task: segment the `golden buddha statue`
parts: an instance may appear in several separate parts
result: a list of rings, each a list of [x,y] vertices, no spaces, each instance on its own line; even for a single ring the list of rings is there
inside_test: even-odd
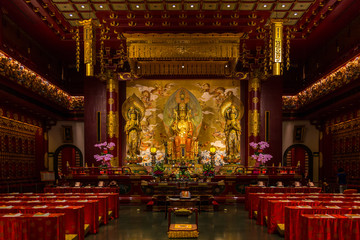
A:
[[[140,140],[141,126],[139,118],[140,115],[134,107],[130,107],[128,112],[129,118],[127,121],[124,129],[127,137],[128,150],[127,153],[130,158],[136,158],[139,153],[140,155]]]
[[[175,159],[179,159],[182,157],[189,159],[193,157],[194,152],[192,148],[193,137],[194,130],[194,126],[191,120],[191,110],[187,108],[187,104],[185,101],[185,95],[182,91],[180,94],[180,102],[177,109],[174,109],[174,121],[171,126],[171,128],[174,134],[174,142],[173,146],[175,155]]]
[[[235,106],[233,105],[227,109],[225,116],[226,121],[225,125],[226,147],[226,151],[227,155],[230,159],[234,159],[235,158],[239,155],[240,151],[240,140],[241,128],[240,124],[238,120],[238,112]]]
[[[129,163],[134,163],[141,162],[141,158],[137,156],[140,155],[141,138],[141,134],[142,130],[141,121],[144,115],[145,111],[145,107],[142,101],[134,94],[128,98],[123,104],[122,109],[122,114],[126,122],[124,129],[125,134],[126,132],[127,156],[126,158]]]
[[[231,93],[224,101],[220,106],[220,110],[222,115],[225,119],[225,127],[224,131],[225,135],[226,155],[224,161],[228,163],[235,163],[240,161],[240,144],[241,128],[240,121],[244,113],[244,108],[242,102],[236,97]]]
[[[198,136],[200,130],[202,119],[202,114],[201,107],[197,99],[191,92],[184,88],[180,88],[171,95],[166,103],[164,110],[164,119],[163,119],[166,132],[169,138],[166,142],[166,159],[172,161],[189,162],[187,161],[197,160],[198,148],[197,136]]]

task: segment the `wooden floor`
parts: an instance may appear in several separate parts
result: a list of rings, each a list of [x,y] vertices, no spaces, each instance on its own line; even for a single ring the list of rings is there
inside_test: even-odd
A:
[[[254,240],[258,239],[265,240],[270,240],[285,239],[276,234],[271,235],[267,233],[267,227],[256,225],[255,220],[248,219],[248,212],[244,210],[244,204],[237,205],[222,205],[219,212],[202,212],[199,216],[199,240],[241,240],[249,239]],[[164,212],[149,212],[145,211],[145,206],[121,206],[120,211],[119,218],[111,221],[108,225],[101,226],[98,233],[94,235],[89,235],[84,239],[89,240],[133,240],[139,239],[146,240],[158,240],[167,239],[167,219],[164,218]],[[192,223],[196,220],[186,217],[176,217],[176,223]]]

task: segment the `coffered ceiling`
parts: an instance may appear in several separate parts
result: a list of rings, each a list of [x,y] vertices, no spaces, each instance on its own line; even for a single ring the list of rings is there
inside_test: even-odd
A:
[[[284,19],[284,25],[291,27],[293,38],[307,38],[320,24],[324,20],[340,5],[347,0],[238,0],[149,0],[145,1],[139,0],[24,0],[28,7],[35,12],[42,21],[47,24],[50,29],[62,39],[71,39],[74,27],[78,26],[80,20],[92,18],[101,24],[116,32],[181,32],[240,32],[247,33],[250,39],[262,39],[264,30],[269,23],[270,19]]]

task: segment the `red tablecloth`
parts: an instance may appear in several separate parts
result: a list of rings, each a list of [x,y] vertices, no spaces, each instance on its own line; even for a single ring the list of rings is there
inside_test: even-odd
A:
[[[9,217],[8,218],[9,214],[0,214],[0,240],[61,240],[65,240],[64,221],[64,214],[50,214],[47,216],[33,216],[36,214],[22,214],[21,216],[13,217]]]
[[[50,193],[45,193],[45,195],[50,196],[54,195],[55,196],[70,196],[68,195],[75,196],[79,196],[84,197],[96,195],[94,196],[104,196],[108,197],[107,199],[109,211],[111,211],[113,212],[113,216],[114,218],[118,218],[119,216],[119,194],[117,193],[52,193],[48,192]]]
[[[295,200],[270,200],[268,204],[268,233],[273,233],[275,232],[277,228],[277,224],[282,223],[284,223],[285,219],[285,206],[297,206],[304,205],[315,206],[320,205],[320,202],[308,200],[297,201]]]
[[[327,206],[285,206],[285,239],[290,240],[301,240],[301,234],[302,228],[298,226],[301,224],[300,219],[301,214],[352,214],[350,213],[356,214],[360,213],[360,207],[351,208],[347,207]]]
[[[37,206],[12,206],[11,209],[9,205],[5,206],[0,206],[0,214],[15,213],[34,214],[39,212],[44,213],[64,213],[65,215],[64,219],[65,223],[65,234],[78,234],[78,239],[83,240],[84,238],[84,206],[50,206],[42,204]]]
[[[69,193],[67,192],[76,193],[119,193],[119,191],[120,191],[118,187],[45,187],[44,190],[45,194],[46,192],[61,193]]]
[[[16,200],[4,201],[0,201],[0,206],[2,205],[23,206],[36,206],[41,204],[51,206],[69,205],[70,206],[84,206],[84,222],[85,224],[89,224],[90,232],[93,233],[97,233],[99,229],[99,225],[98,218],[99,220],[98,207],[99,201],[95,200],[58,200],[54,199],[51,201],[30,201]]]
[[[57,196],[55,197],[59,200],[98,200],[99,202],[99,216],[102,217],[103,222],[104,224],[108,224],[109,219],[108,214],[109,209],[108,204],[107,196],[101,196],[97,195],[91,196],[78,196],[74,195],[76,196]],[[40,199],[45,200],[51,199],[51,196],[47,196],[46,198],[45,196]]]
[[[293,187],[262,187],[253,186],[249,187],[246,187],[245,190],[245,206],[247,210],[249,206],[249,193],[261,193],[259,192],[268,193],[319,193],[321,192],[321,188],[317,187],[309,188],[311,187],[301,187],[297,188]]]
[[[360,215],[358,214],[350,216],[351,215],[341,215],[329,214],[325,215],[319,214],[304,214],[300,216],[301,220],[301,239],[314,240],[335,240],[339,239],[344,240],[360,240]]]
[[[304,197],[298,197],[284,196],[280,197],[276,196],[269,196],[267,197],[261,197],[259,198],[258,211],[257,209],[258,215],[256,221],[257,224],[260,225],[264,225],[265,223],[265,217],[269,216],[268,215],[268,205],[269,201],[274,200],[295,200],[300,201],[304,199]]]

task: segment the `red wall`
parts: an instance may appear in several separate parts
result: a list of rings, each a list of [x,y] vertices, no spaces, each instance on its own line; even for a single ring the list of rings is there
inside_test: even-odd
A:
[[[277,166],[282,160],[282,95],[283,83],[282,77],[273,77],[261,83],[260,114],[261,123],[260,138],[261,141],[265,140],[265,111],[270,111],[269,136],[269,141],[270,147],[266,151],[266,153],[270,154],[274,157],[266,165],[272,165],[273,163]]]
[[[100,153],[98,148],[95,148],[94,145],[99,142],[97,140],[97,112],[101,112],[101,142],[106,141],[106,83],[99,80],[93,77],[89,77],[84,80],[84,94],[85,98],[84,115],[84,125],[85,147],[85,154],[84,158],[86,163],[91,166],[93,162],[95,166],[99,165],[95,160],[93,156]]]

